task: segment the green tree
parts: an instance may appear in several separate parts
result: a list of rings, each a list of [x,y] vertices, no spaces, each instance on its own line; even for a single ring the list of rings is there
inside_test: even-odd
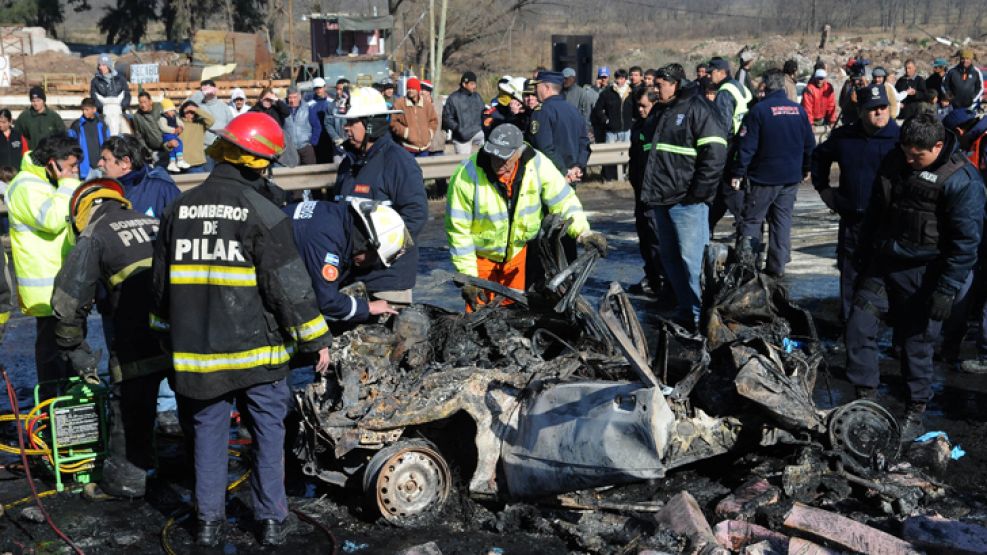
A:
[[[105,7],[105,14],[98,22],[100,30],[106,34],[106,43],[113,44],[139,43],[146,33],[149,24],[159,18],[157,11],[157,0],[117,0],[116,7]]]

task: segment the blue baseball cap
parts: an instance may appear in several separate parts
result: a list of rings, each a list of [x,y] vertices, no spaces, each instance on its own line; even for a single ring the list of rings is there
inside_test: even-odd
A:
[[[562,72],[550,71],[539,71],[536,76],[534,82],[537,83],[545,83],[556,84],[562,86],[564,78]]]
[[[976,118],[976,113],[968,109],[953,109],[942,121],[943,125],[948,129],[955,129],[965,124],[971,120]]]
[[[881,106],[889,106],[889,101],[886,92],[885,87],[881,85],[868,85],[857,90],[857,100],[860,107],[865,110],[869,110]]]
[[[610,77],[610,70],[608,66],[603,66],[598,69],[597,77]]]

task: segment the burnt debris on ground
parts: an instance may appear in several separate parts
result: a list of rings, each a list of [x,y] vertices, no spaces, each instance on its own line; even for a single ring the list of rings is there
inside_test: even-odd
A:
[[[661,318],[654,332],[641,325],[627,295],[614,283],[595,304],[581,294],[599,264],[595,254],[583,254],[569,265],[560,254],[564,222],[548,219],[537,244],[546,277],[524,294],[465,276],[449,275],[448,280],[474,283],[499,295],[493,303],[467,314],[417,304],[386,324],[366,325],[336,335],[332,379],[318,378],[296,391],[296,412],[291,421],[289,492],[301,526],[289,545],[309,552],[416,553],[539,552],[550,553],[771,553],[894,552],[983,553],[987,504],[971,493],[950,487],[953,446],[944,435],[900,448],[898,425],[889,411],[869,401],[856,401],[823,409],[814,402],[827,387],[829,351],[817,332],[812,316],[790,299],[784,285],[755,271],[751,262],[714,242],[706,256],[702,334],[693,334]],[[191,481],[181,438],[159,437],[160,468],[142,501],[90,501],[73,494],[45,498],[53,518],[87,551],[117,553],[151,550],[165,538],[165,551],[190,552],[192,533],[189,511]],[[58,549],[60,545],[23,502],[0,519],[0,550],[21,551],[28,546]],[[228,511],[234,527],[227,549],[248,552],[258,548],[250,527],[246,487],[233,490]],[[15,466],[0,484],[6,501],[29,494]],[[243,476],[251,452],[234,440],[230,482]]]

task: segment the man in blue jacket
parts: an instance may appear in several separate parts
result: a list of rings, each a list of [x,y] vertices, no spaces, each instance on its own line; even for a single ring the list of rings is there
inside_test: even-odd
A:
[[[392,140],[387,116],[398,111],[388,109],[382,95],[373,88],[363,87],[352,92],[338,113],[338,117],[345,119],[345,131],[348,137],[346,156],[340,165],[334,190],[338,198],[348,200],[355,198],[385,202],[399,214],[414,241],[423,229],[428,218],[428,207],[421,168],[410,153]],[[376,269],[361,277],[370,296],[400,307],[410,306],[418,268],[418,249],[413,244],[402,257],[389,267]]]
[[[838,128],[812,152],[812,184],[828,208],[840,215],[840,225],[836,241],[836,265],[840,272],[840,286],[841,314],[845,322],[850,315],[850,304],[853,299],[853,286],[858,276],[851,261],[860,235],[860,229],[881,161],[896,146],[900,129],[891,116],[885,87],[865,87],[857,91],[860,119]],[[829,187],[830,170],[834,162],[840,167],[840,187]]]
[[[336,110],[336,104],[334,99],[330,98],[325,88],[327,83],[321,78],[316,78],[312,80],[313,90],[312,95],[308,102],[308,114],[311,131],[309,142],[315,150],[316,158],[316,163],[322,164],[327,163],[335,163],[339,150],[336,139],[341,139],[341,129],[336,125],[326,125],[327,119],[334,123],[334,114]]]
[[[737,161],[732,171],[731,187],[735,190],[739,189],[744,178],[749,178],[751,187],[746,195],[739,233],[740,238],[748,238],[755,249],[760,248],[762,224],[767,217],[769,225],[769,249],[764,272],[775,277],[782,277],[790,255],[790,238],[792,215],[799,182],[808,176],[812,151],[815,141],[807,114],[800,105],[787,99],[785,88],[785,75],[781,70],[771,69],[764,76],[766,95],[744,118],[739,134],[739,147]]]
[[[902,348],[901,369],[909,390],[908,406],[902,431],[902,441],[909,442],[924,431],[923,416],[927,404],[932,400],[933,350],[944,320],[949,317],[955,299],[969,287],[982,231],[985,200],[984,185],[979,173],[956,148],[956,139],[933,114],[919,114],[905,122],[900,133],[900,148],[892,151],[884,160],[867,210],[855,259],[861,274],[846,331],[848,380],[856,386],[858,398],[875,398],[880,379],[877,339],[882,313],[888,311],[895,335]]]
[[[292,219],[295,243],[311,277],[320,311],[329,321],[359,323],[369,320],[371,316],[396,313],[386,300],[367,301],[341,292],[340,288],[361,278],[363,274],[375,268],[388,267],[405,252],[408,241],[405,224],[392,208],[372,201],[355,199],[348,202],[308,201],[289,205],[283,209]]]
[[[840,216],[837,243],[837,265],[840,272],[841,316],[845,322],[849,315],[857,273],[851,262],[858,243],[859,233],[880,165],[885,156],[895,148],[901,128],[890,116],[889,104],[884,87],[865,87],[857,91],[860,119],[835,129],[830,136],[813,151],[811,169],[812,183],[825,205]],[[838,187],[830,187],[831,166],[835,161],[840,170]]]
[[[99,159],[99,167],[104,176],[119,180],[123,184],[126,198],[132,205],[132,209],[148,216],[160,219],[166,208],[180,193],[175,181],[165,169],[160,167],[152,167],[150,153],[134,135],[118,135],[110,138],[103,144]]]
[[[96,101],[90,98],[84,98],[81,103],[82,115],[79,119],[72,123],[67,133],[72,138],[77,140],[84,156],[79,163],[79,173],[81,179],[85,180],[91,171],[97,168],[100,160],[101,145],[110,137],[109,129],[102,116],[98,114]]]
[[[549,158],[570,184],[580,181],[584,174],[589,156],[589,133],[582,115],[561,96],[563,77],[560,72],[540,71],[535,78],[536,93],[541,103],[531,114],[528,132],[528,142],[537,150]]]

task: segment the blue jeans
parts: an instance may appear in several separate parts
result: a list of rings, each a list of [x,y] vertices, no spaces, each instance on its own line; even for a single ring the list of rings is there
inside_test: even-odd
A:
[[[649,206],[647,213],[654,233],[660,246],[660,255],[665,274],[677,298],[676,321],[692,329],[696,328],[701,308],[700,278],[705,247],[709,241],[708,213],[710,208],[704,203],[663,206]]]
[[[607,131],[605,137],[605,143],[630,142],[630,130],[626,131],[618,132],[613,132]]]

